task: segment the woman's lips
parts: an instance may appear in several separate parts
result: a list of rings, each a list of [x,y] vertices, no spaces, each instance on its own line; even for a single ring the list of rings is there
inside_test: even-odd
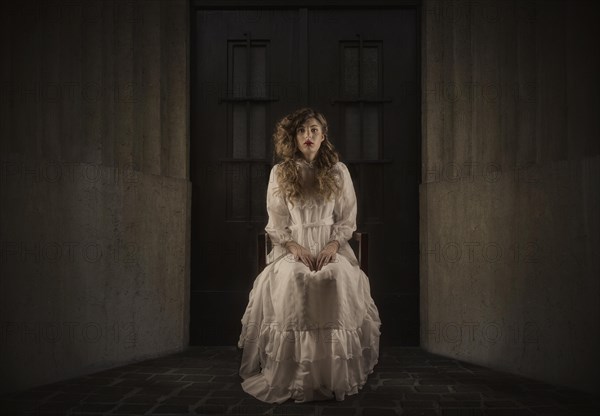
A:
[[[314,143],[310,141],[306,141],[304,144],[308,146],[310,146]]]

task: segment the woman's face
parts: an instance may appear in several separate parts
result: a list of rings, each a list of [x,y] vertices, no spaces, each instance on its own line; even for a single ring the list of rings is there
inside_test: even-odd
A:
[[[313,117],[306,120],[306,122],[298,127],[296,135],[296,139],[297,145],[306,160],[311,161],[315,158],[324,139],[322,125]]]

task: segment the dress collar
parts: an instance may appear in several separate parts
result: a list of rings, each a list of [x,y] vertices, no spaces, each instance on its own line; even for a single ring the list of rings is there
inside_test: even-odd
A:
[[[317,165],[315,165],[316,159],[310,162],[306,161],[303,157],[296,157],[295,159],[298,164],[305,167],[313,168]]]

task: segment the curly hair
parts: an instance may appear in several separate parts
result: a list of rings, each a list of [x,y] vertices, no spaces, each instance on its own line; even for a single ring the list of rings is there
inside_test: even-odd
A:
[[[316,192],[320,198],[327,200],[339,194],[341,190],[341,175],[334,167],[340,160],[340,156],[327,135],[328,129],[328,124],[323,114],[311,108],[301,108],[283,117],[277,122],[273,133],[274,149],[274,163],[280,160],[280,165],[277,171],[277,179],[285,197],[294,205],[294,201],[302,203],[306,201],[306,191],[299,180],[299,167],[295,160],[303,155],[297,145],[296,136],[298,128],[310,118],[314,118],[321,124],[324,138],[314,161],[316,182]]]

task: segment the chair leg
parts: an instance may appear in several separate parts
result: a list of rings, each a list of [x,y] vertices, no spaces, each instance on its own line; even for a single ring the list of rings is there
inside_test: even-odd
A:
[[[268,236],[264,231],[258,234],[257,248],[258,246],[257,256],[258,262],[258,266],[257,274],[260,274],[266,266],[266,240]]]

